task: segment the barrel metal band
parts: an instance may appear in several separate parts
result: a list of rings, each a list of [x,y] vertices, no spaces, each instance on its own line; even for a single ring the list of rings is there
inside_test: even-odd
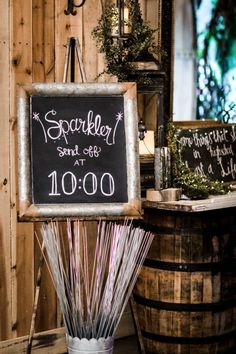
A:
[[[205,234],[207,234],[207,230],[203,230],[199,228],[188,227],[169,227],[165,226],[147,225],[140,223],[139,222],[139,226],[141,226],[144,230],[149,231],[155,234],[162,235],[169,235],[185,237],[186,236],[190,236],[192,237],[193,235],[198,236],[202,236]]]
[[[133,294],[134,300],[139,304],[145,306],[161,310],[181,312],[183,311],[186,312],[219,312],[236,307],[236,303],[234,299],[231,299],[227,301],[225,301],[214,303],[190,303],[174,303],[159,301],[148,299],[134,293]]]
[[[191,236],[206,236],[215,235],[218,229],[216,225],[215,228],[212,224],[199,227],[195,227],[190,224],[186,225],[178,226],[174,224],[171,226],[163,226],[152,224],[149,222],[147,223],[139,220],[134,222],[135,226],[139,226],[144,229],[144,230],[153,232],[154,234],[165,235],[182,236],[180,237]]]
[[[178,262],[180,263],[172,262],[167,262],[154,259],[146,258],[143,265],[150,268],[170,271],[187,272],[211,272],[212,274],[216,274],[220,272],[230,272],[231,275],[236,274],[236,264],[235,260],[229,260],[218,262],[195,263],[190,263]]]
[[[212,272],[215,274],[221,271],[223,266],[223,262],[219,262],[195,263],[184,263],[178,262],[180,263],[172,262],[165,262],[153,259],[146,258],[143,265],[154,269],[166,270],[170,271],[191,272],[198,272],[196,271],[203,272],[201,271],[208,272]]]
[[[228,340],[231,338],[234,338],[236,334],[236,330],[226,333],[213,336],[195,337],[184,337],[168,336],[152,333],[145,331],[142,330],[141,332],[143,336],[144,337],[148,339],[164,343],[183,344],[207,344],[220,342]]]

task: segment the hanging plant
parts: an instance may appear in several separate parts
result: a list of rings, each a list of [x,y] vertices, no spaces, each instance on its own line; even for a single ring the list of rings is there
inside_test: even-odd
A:
[[[98,22],[98,25],[92,30],[92,35],[95,40],[100,53],[105,53],[105,57],[107,68],[104,72],[99,75],[106,73],[117,76],[120,81],[128,80],[129,76],[135,73],[138,61],[150,60],[150,57],[157,61],[156,56],[165,53],[159,46],[156,45],[154,35],[158,29],[153,29],[147,24],[143,22],[139,2],[134,0],[126,0],[123,5],[129,10],[129,18],[125,21],[125,25],[129,30],[129,37],[120,39],[112,37],[112,33],[114,32],[114,27],[118,25],[118,9],[114,5],[106,7],[104,12]]]
[[[212,181],[209,177],[202,175],[196,173],[186,166],[182,158],[182,149],[177,141],[178,128],[172,123],[169,126],[167,137],[168,145],[171,152],[172,166],[173,184],[178,188],[182,188],[183,194],[184,194],[191,199],[205,199],[209,197],[209,195],[222,195],[228,193],[230,188],[221,181]]]

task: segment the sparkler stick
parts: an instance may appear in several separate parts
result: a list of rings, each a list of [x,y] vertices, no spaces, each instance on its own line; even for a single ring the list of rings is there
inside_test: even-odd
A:
[[[98,339],[102,337],[106,338],[114,336],[116,330],[137,278],[139,272],[153,238],[152,234],[141,229],[133,227],[132,223],[125,220],[123,224],[102,221],[98,222],[97,234],[91,272],[89,272],[89,263],[92,258],[88,250],[88,239],[87,230],[84,224],[78,221],[73,222],[67,221],[67,245],[63,239],[58,223],[43,224],[42,234],[48,256],[53,281],[60,303],[67,334],[72,337],[85,338],[89,339],[94,338]],[[66,248],[69,252],[66,258]]]

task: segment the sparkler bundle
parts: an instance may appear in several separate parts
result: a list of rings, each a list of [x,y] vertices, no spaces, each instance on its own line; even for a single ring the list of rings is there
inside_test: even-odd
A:
[[[66,332],[69,353],[104,353],[113,354],[113,339],[123,312],[130,296],[140,270],[153,238],[152,234],[132,225],[132,222],[125,221],[121,224],[102,221],[98,222],[94,253],[88,250],[88,236],[85,224],[78,221],[67,221],[66,236],[56,222],[44,223],[42,227],[42,234],[48,257],[50,271],[60,304]]]

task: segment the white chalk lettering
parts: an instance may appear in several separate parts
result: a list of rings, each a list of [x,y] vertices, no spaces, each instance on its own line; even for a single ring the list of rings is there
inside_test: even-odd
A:
[[[232,141],[235,142],[236,140],[236,133],[235,126],[232,126],[232,130],[230,134]]]
[[[83,149],[83,153],[84,155],[88,155],[90,157],[95,157],[95,158],[99,157],[100,153],[102,149],[100,147],[96,146],[91,146],[91,145],[88,147]]]
[[[86,160],[87,159],[78,159],[74,162],[74,166],[77,166],[75,165],[80,166],[84,166],[84,164]]]
[[[72,156],[72,157],[76,156],[80,156],[82,154],[79,152],[79,148],[78,145],[75,145],[74,148],[69,148],[57,147],[57,149],[59,157]]]
[[[212,144],[212,139],[211,134],[205,134],[207,135],[200,134],[197,132],[193,134],[193,138],[195,146],[197,147],[208,146]]]
[[[210,147],[206,149],[209,150],[211,157],[217,157],[217,161],[219,158],[219,157],[226,156],[234,156],[234,153],[232,145],[230,145],[227,147],[224,143],[222,147],[219,147],[217,144],[215,148],[211,147],[213,146],[208,146]]]
[[[44,122],[39,117],[39,113],[35,112],[33,114],[33,119],[38,122],[39,122],[43,130],[45,143],[47,143],[49,139],[55,141],[62,139],[67,145],[70,134],[81,133],[88,136],[92,136],[100,138],[104,140],[107,145],[114,145],[116,141],[116,137],[117,129],[119,123],[123,117],[123,113],[119,112],[116,116],[113,127],[102,123],[102,118],[100,114],[95,114],[92,110],[88,111],[87,116],[84,118],[79,117],[68,119],[61,119],[57,120],[53,118],[56,117],[57,113],[56,111],[52,109],[46,113],[44,117]],[[59,151],[60,154],[64,152]]]
[[[200,160],[201,156],[201,155],[199,151],[194,149],[193,150],[193,155],[195,159],[199,158]]]
[[[227,132],[229,132],[224,128],[221,130],[213,130],[212,133],[213,139],[215,143],[221,143],[225,141],[226,142],[228,142],[227,136]]]
[[[204,176],[205,174],[204,167],[202,162],[201,161],[199,165],[195,167],[195,172],[200,175]]]
[[[208,174],[210,174],[214,175],[214,173],[213,169],[212,164],[209,164],[208,169]]]
[[[63,195],[72,195],[76,193],[83,193],[88,196],[93,195],[97,193],[101,193],[104,197],[108,197],[112,196],[115,192],[115,183],[114,178],[111,173],[105,172],[99,177],[93,172],[88,172],[83,176],[76,176],[72,171],[66,171],[60,178],[60,176],[55,169],[48,176],[51,180],[51,190],[48,195],[51,197],[55,197]]]
[[[193,138],[191,137],[186,137],[184,136],[180,138],[179,141],[181,145],[181,146],[185,147],[188,146],[186,147],[191,147],[193,144]]]
[[[221,170],[221,174],[222,178],[226,177],[227,176],[231,176],[233,180],[236,176],[236,165],[231,157],[229,160],[228,162],[227,160],[227,164],[223,164],[223,161],[221,156],[218,161],[218,163],[220,166]]]

